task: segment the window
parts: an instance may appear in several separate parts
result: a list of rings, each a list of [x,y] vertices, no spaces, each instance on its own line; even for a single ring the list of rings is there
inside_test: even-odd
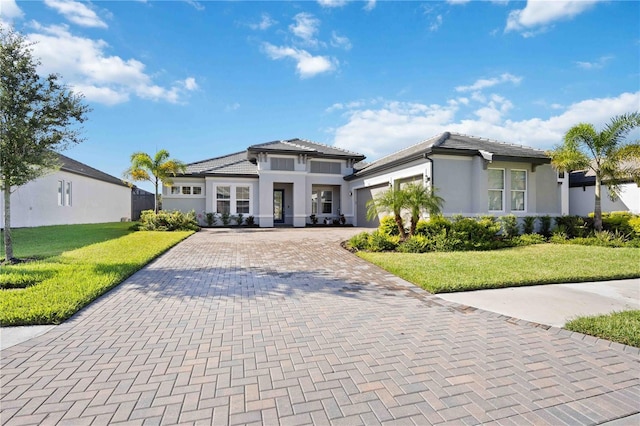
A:
[[[236,213],[241,213],[246,214],[250,213],[250,202],[249,187],[245,186],[237,186],[236,189]]]
[[[311,164],[310,171],[313,173],[336,174],[341,174],[341,164],[337,162],[319,161],[312,161]]]
[[[189,186],[183,186],[182,189],[182,194],[185,195],[190,195],[191,193],[191,187]]]
[[[180,187],[176,186],[172,186],[171,189],[171,193],[172,195],[176,194],[180,194]]]
[[[193,195],[201,195],[202,193],[202,187],[198,186],[194,186],[192,191]]]
[[[311,200],[311,208],[312,214],[317,215],[318,213],[318,191],[312,191]]]
[[[333,212],[332,203],[332,191],[322,191],[320,192],[320,196],[321,212],[324,214],[330,214]]]
[[[58,181],[58,204],[59,206],[63,206],[64,204],[64,181]]]
[[[511,211],[526,211],[526,201],[527,179],[527,175],[525,170],[511,170]]]
[[[294,170],[294,159],[292,158],[271,158],[271,170],[275,170],[292,171]]]
[[[503,211],[504,209],[503,205],[504,195],[504,169],[488,169],[488,207],[489,211]]]
[[[217,213],[225,213],[230,214],[230,210],[231,196],[230,186],[216,186],[216,209]]]
[[[66,182],[65,201],[65,205],[70,206],[72,205],[72,182]]]

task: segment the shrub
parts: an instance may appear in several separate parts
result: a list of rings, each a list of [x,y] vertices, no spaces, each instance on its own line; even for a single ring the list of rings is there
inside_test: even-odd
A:
[[[161,211],[157,214],[152,210],[141,211],[140,230],[147,231],[197,231],[199,228],[196,217],[195,212],[191,211],[186,214],[180,211],[166,212],[168,211]]]
[[[223,226],[229,226],[231,221],[231,215],[228,213],[226,212],[221,214],[221,219]]]
[[[212,226],[214,225],[216,221],[216,217],[215,213],[211,212],[207,212],[206,214],[205,212],[205,219],[207,226],[211,227]]]
[[[236,223],[240,226],[242,225],[244,221],[244,217],[242,213],[238,213],[235,218]]]
[[[444,229],[446,233],[451,229],[452,223],[448,220],[442,216],[433,216],[428,220],[419,220],[416,226],[416,235],[421,235],[431,237],[441,233]]]
[[[611,247],[622,247],[626,246],[626,240],[624,235],[618,233],[614,233],[609,231],[601,231],[599,232],[594,232],[591,236],[587,237],[578,237],[568,241],[568,243],[573,244],[592,246]]]
[[[378,228],[381,232],[387,235],[391,236],[395,236],[399,235],[398,227],[396,222],[394,216],[385,216],[380,220],[380,224]]]
[[[634,219],[634,215],[630,212],[623,211],[625,212],[605,212],[602,214],[603,230],[606,230],[614,232],[619,232],[625,234],[630,234],[634,233],[634,227],[630,223],[631,220]],[[592,218],[594,214],[590,214],[589,217]]]
[[[544,243],[545,239],[542,235],[533,233],[524,234],[513,238],[512,243],[517,246],[524,246]]]
[[[369,243],[369,232],[362,232],[353,236],[348,240],[346,245],[348,249],[353,250],[367,250]]]
[[[559,216],[555,218],[556,227],[566,234],[568,238],[584,237],[588,234],[589,230],[589,225],[585,218],[578,216],[564,215],[566,216]]]
[[[535,229],[536,216],[527,216],[523,218],[523,234],[533,234]]]
[[[568,237],[566,233],[562,232],[562,230],[556,230],[550,238],[549,242],[557,244],[566,244],[568,241]]]
[[[254,226],[255,224],[255,220],[254,216],[251,215],[247,217],[245,222],[247,226]]]
[[[396,248],[398,252],[409,253],[423,253],[434,250],[434,245],[433,241],[429,238],[423,235],[413,235],[408,238]]]
[[[503,236],[507,238],[513,238],[519,235],[518,219],[515,215],[511,214],[502,217],[501,219]]]
[[[632,229],[636,236],[640,237],[640,215],[629,219],[628,223],[629,225]]]
[[[538,218],[540,222],[540,234],[544,236],[545,238],[549,238],[551,235],[551,217],[548,215],[544,215],[546,216],[542,216],[538,217]]]
[[[374,252],[389,251],[394,251],[399,244],[400,240],[400,236],[394,236],[388,235],[384,233],[379,230],[377,230],[369,234],[368,241],[368,250]]]
[[[458,250],[486,250],[496,248],[496,243],[498,243],[497,233],[499,232],[500,226],[493,217],[488,216],[479,219],[467,218],[456,218],[453,223],[447,237],[452,240],[448,245]]]

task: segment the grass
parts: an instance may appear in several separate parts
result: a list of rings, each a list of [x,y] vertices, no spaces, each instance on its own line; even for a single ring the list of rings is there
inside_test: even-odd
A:
[[[76,249],[91,244],[105,241],[123,236],[131,233],[132,222],[117,222],[111,223],[68,225],[62,225],[13,229],[11,234],[14,244],[14,256],[18,258],[45,258],[59,255],[66,251]],[[0,257],[4,260],[4,245],[0,244]],[[3,231],[0,231],[0,242],[4,239]]]
[[[529,246],[490,251],[466,252],[444,252],[417,254],[403,253],[380,253],[358,252],[358,256],[404,279],[422,287],[432,293],[439,293],[553,283],[594,281],[640,277],[640,248],[611,248],[591,246],[543,244]]]
[[[615,312],[611,314],[594,316],[581,317],[566,323],[565,328],[574,331],[636,347],[640,347],[640,310],[630,310],[632,311]]]
[[[125,229],[119,224],[106,224],[89,227],[96,234],[90,237],[83,234],[87,231],[86,225],[78,225],[83,231],[78,233],[74,225],[66,228],[74,237],[67,235],[62,236],[63,242],[50,243],[52,235],[61,235],[59,227],[43,227],[38,234],[43,250],[38,250],[36,245],[29,243],[26,248],[20,246],[24,240],[14,238],[17,253],[42,259],[37,261],[13,265],[8,265],[0,267],[0,282],[11,282],[26,283],[26,288],[0,290],[0,322],[1,326],[18,325],[59,324],[104,293],[118,284],[159,255],[191,234],[193,232],[128,232],[129,223]],[[103,240],[112,236],[106,241],[90,244],[96,240]],[[82,245],[78,248],[65,251],[65,247],[76,247]],[[59,255],[50,254],[61,251]]]

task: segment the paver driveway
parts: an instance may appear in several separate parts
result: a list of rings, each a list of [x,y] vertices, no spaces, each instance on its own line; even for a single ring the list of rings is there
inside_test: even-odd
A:
[[[548,329],[448,303],[392,276],[342,250],[336,243],[350,231],[314,229],[303,230],[205,231],[195,234],[70,320],[47,334],[2,351],[2,424],[159,424],[311,424],[427,424],[431,423],[588,424],[620,418],[640,411],[639,350],[555,329]]]

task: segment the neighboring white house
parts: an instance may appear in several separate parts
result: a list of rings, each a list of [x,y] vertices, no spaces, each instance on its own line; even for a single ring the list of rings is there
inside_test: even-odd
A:
[[[281,224],[302,227],[309,223],[311,215],[332,220],[343,214],[348,223],[358,226],[377,226],[378,220],[366,221],[366,203],[378,192],[403,183],[415,181],[437,188],[437,194],[445,199],[444,215],[462,214],[468,216],[491,214],[498,216],[512,213],[521,216],[568,214],[568,178],[559,175],[550,165],[550,160],[541,150],[458,134],[447,132],[368,164],[363,163],[364,155],[300,139],[277,141],[251,146],[245,151],[189,164],[185,173],[174,177],[172,187],[163,188],[163,205],[166,210],[194,211],[199,214],[209,212],[251,215],[262,228]]]
[[[131,217],[131,188],[121,180],[63,155],[58,154],[61,168],[15,189],[11,196],[11,228],[68,224],[115,222]],[[0,193],[0,227],[4,227],[4,196]]]
[[[569,189],[570,215],[586,216],[594,211],[595,203],[595,173],[591,170],[586,171],[581,171],[571,172],[569,176]],[[628,211],[635,214],[640,214],[640,187],[632,181],[628,181],[619,185],[619,196],[612,202],[606,184],[602,184],[601,199],[601,208],[603,212],[624,211]]]

